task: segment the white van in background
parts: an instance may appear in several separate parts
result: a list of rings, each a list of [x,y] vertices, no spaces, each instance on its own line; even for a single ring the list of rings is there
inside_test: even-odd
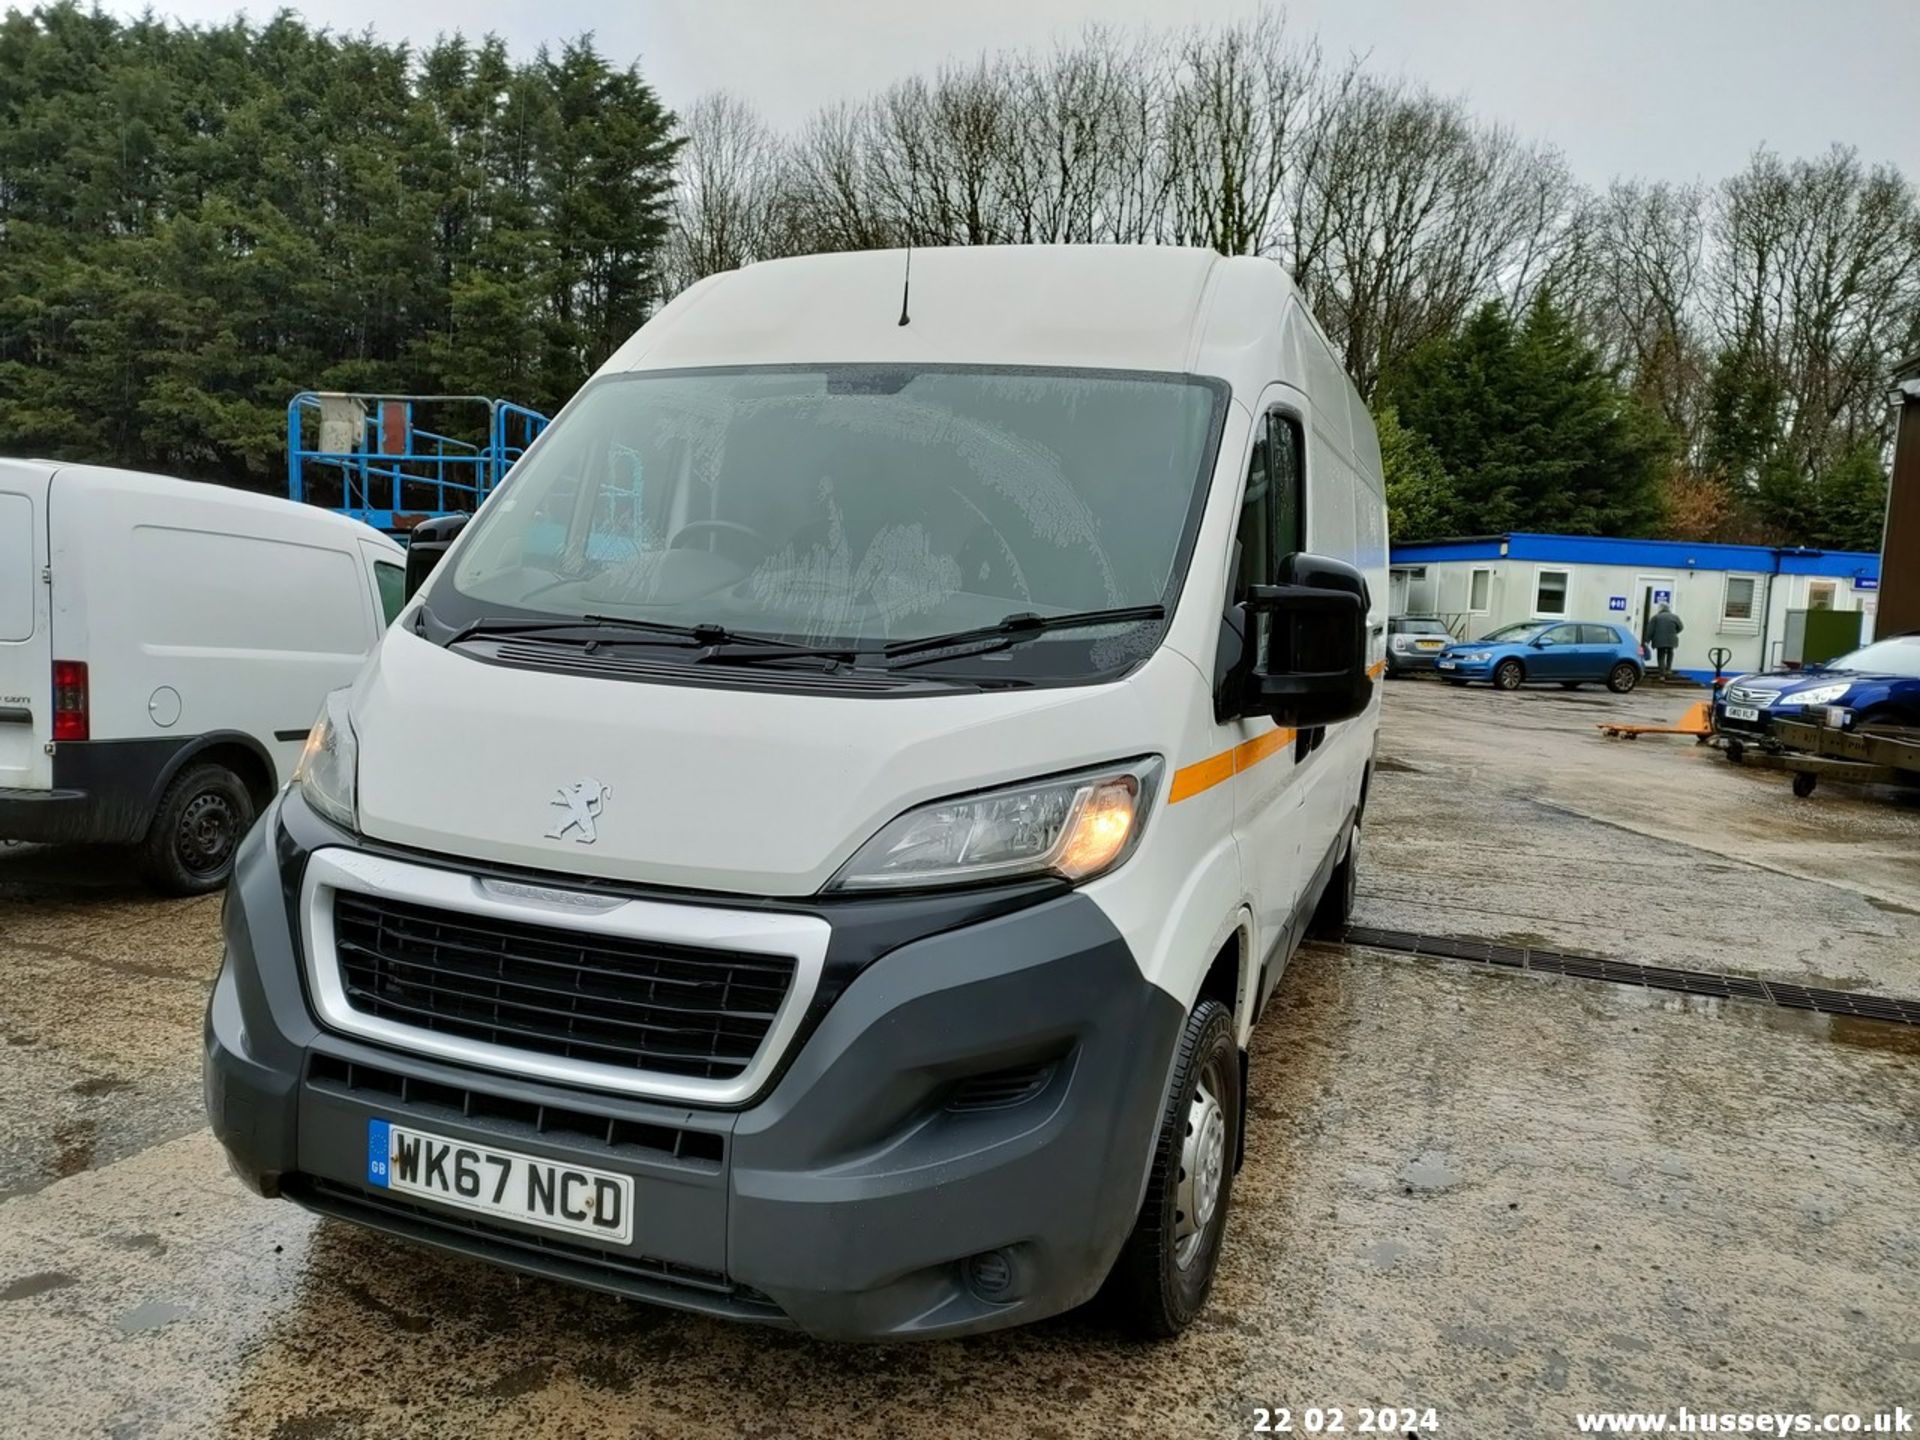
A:
[[[166,892],[195,893],[224,883],[238,841],[290,773],[321,697],[350,680],[402,599],[404,551],[366,525],[311,507],[218,486],[93,466],[0,460],[0,839],[137,844],[146,876]]]
[[[984,247],[818,256],[759,264],[696,284],[641,329],[577,395],[466,527],[348,691],[329,697],[297,776],[240,848],[225,912],[226,959],[210,1000],[204,1064],[212,1129],[251,1188],[392,1233],[635,1298],[838,1337],[932,1337],[1023,1323],[1106,1294],[1127,1325],[1160,1336],[1188,1325],[1207,1298],[1227,1221],[1255,1022],[1307,926],[1344,927],[1374,752],[1387,613],[1386,510],[1378,444],[1368,413],[1280,265],[1197,250],[1120,247]]]

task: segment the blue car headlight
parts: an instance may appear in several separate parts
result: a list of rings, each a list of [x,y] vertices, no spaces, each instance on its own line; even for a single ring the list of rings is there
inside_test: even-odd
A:
[[[1775,702],[1776,707],[1795,706],[1816,706],[1836,703],[1852,688],[1850,682],[1825,685],[1782,695]]]
[[[1460,652],[1455,658],[1464,662],[1479,663],[1491,660],[1491,652],[1487,651]]]

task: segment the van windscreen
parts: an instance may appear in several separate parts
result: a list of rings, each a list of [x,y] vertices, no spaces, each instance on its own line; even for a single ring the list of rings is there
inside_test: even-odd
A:
[[[481,615],[602,616],[727,630],[860,649],[992,625],[1013,614],[1053,615],[1175,602],[1224,408],[1224,387],[1214,381],[1126,372],[896,367],[825,367],[649,373],[601,379],[581,394],[477,517],[451,568],[428,593],[436,617],[458,625]],[[1089,644],[1080,632],[1029,649]]]

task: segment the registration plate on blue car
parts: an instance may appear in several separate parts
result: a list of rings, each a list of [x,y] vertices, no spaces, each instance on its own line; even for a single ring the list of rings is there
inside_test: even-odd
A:
[[[1449,659],[1440,659],[1437,663],[1437,668],[1444,669],[1451,669],[1455,668],[1456,662]]]
[[[629,1243],[633,1228],[633,1182],[630,1177],[552,1162],[520,1153],[429,1134],[380,1119],[368,1120],[367,1182],[370,1187],[400,1192],[471,1211],[608,1242]]]

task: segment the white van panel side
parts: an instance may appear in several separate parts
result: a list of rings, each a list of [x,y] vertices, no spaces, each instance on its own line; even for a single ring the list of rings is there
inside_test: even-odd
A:
[[[386,541],[323,511],[224,489],[75,466],[54,476],[52,498],[53,632],[60,655],[89,663],[93,742],[182,740],[216,731],[248,735],[273,760],[275,784],[286,779],[326,691],[349,684],[381,630],[360,547],[364,537]]]
[[[0,461],[0,789],[46,791],[52,787],[52,762],[46,748],[51,736],[52,689],[48,615],[49,599],[41,574],[47,563],[45,509],[49,470],[44,467]]]
[[[36,590],[39,567],[34,564],[39,549],[35,508],[31,498],[23,494],[0,491],[0,642],[18,642],[30,639],[36,631]]]

